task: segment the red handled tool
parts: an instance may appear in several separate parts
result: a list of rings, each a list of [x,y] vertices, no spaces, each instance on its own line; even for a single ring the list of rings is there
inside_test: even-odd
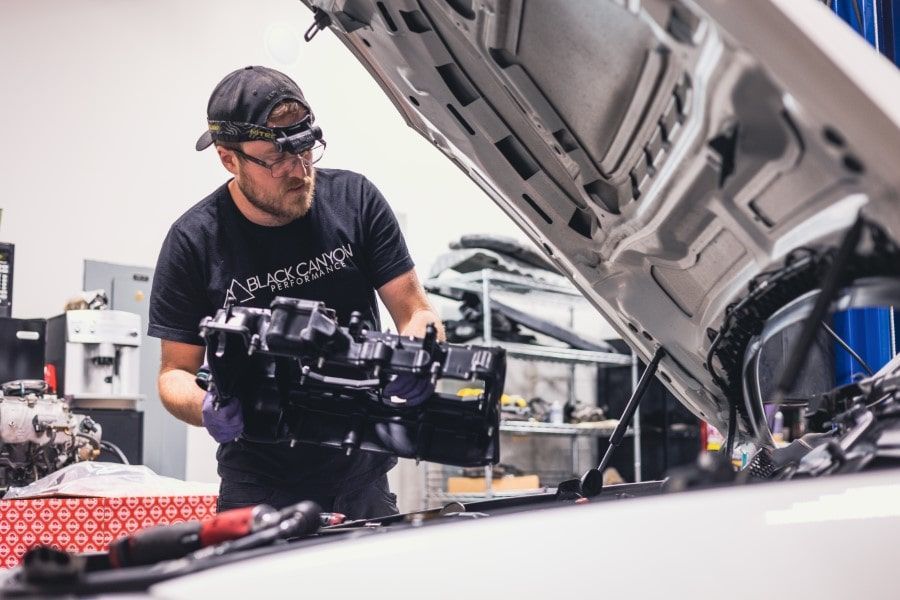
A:
[[[280,512],[267,505],[259,505],[225,511],[206,521],[196,521],[171,525],[160,525],[146,529],[114,541],[109,547],[109,561],[114,568],[153,564],[160,561],[181,558],[201,548],[240,538],[262,529],[278,521],[280,517]]]

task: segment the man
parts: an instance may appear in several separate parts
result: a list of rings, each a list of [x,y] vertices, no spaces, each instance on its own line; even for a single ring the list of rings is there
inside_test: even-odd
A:
[[[236,402],[214,411],[215,392],[205,394],[195,383],[195,375],[204,361],[205,348],[198,334],[199,322],[227,304],[267,308],[276,295],[322,301],[335,310],[344,326],[354,310],[379,327],[376,289],[400,333],[422,337],[429,322],[441,326],[418,280],[395,217],[376,187],[361,175],[347,171],[313,167],[323,147],[313,126],[314,116],[298,85],[283,73],[263,67],[247,67],[228,74],[213,91],[207,109],[209,128],[195,144],[198,151],[215,144],[222,165],[234,177],[186,212],[172,225],[160,252],[151,297],[149,335],[162,338],[162,357],[158,385],[162,402],[172,414],[191,425],[204,426],[220,444],[217,454],[220,481],[219,510],[260,503],[281,507],[305,499],[315,500],[327,511],[342,512],[355,519],[396,514],[395,496],[388,489],[386,474],[397,459],[376,453],[358,452],[349,457],[339,450],[309,445],[255,444],[239,438],[245,416]],[[427,397],[434,389],[415,380],[394,380],[384,392],[415,402]]]

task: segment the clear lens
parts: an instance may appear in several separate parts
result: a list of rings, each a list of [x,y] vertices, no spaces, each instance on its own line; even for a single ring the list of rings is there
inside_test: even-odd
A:
[[[317,143],[314,147],[300,155],[290,155],[273,163],[270,168],[273,176],[277,178],[283,177],[292,171],[296,167],[298,162],[302,163],[304,171],[308,171],[311,166],[320,160],[324,152],[325,145],[321,143]]]
[[[320,142],[315,145],[311,150],[311,163],[316,164],[322,157],[324,153],[325,149],[325,144]]]
[[[273,163],[270,167],[271,171],[273,177],[278,178],[283,177],[293,170],[301,159],[299,156],[290,155]]]

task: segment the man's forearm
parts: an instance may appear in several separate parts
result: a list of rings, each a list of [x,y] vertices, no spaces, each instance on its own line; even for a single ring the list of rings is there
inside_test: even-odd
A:
[[[427,325],[433,323],[437,329],[438,337],[438,341],[445,341],[446,337],[443,323],[433,310],[425,309],[421,309],[416,311],[412,314],[408,323],[400,331],[401,335],[406,335],[420,338],[424,336]]]
[[[205,392],[195,383],[195,375],[186,371],[178,369],[172,369],[166,371],[159,376],[158,385],[161,399],[166,409],[177,418],[191,425],[202,426],[202,405]]]

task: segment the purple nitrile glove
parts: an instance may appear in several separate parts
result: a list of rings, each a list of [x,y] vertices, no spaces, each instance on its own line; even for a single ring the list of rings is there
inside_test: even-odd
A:
[[[240,402],[236,399],[220,405],[216,408],[215,402],[218,396],[214,386],[211,385],[204,398],[202,408],[202,424],[217,442],[222,443],[233,441],[241,435],[244,425]]]
[[[416,406],[422,403],[429,398],[434,393],[435,387],[429,379],[424,379],[411,374],[402,373],[397,375],[383,388],[383,396],[386,403],[394,405]],[[392,401],[392,396],[405,400],[405,402],[396,402]]]

